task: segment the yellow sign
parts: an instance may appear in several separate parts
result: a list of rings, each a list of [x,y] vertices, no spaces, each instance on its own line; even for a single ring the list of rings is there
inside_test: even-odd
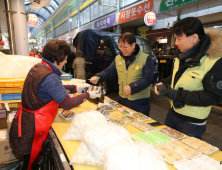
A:
[[[9,104],[9,108],[17,107],[18,106],[17,103],[13,103],[15,104]]]
[[[166,63],[166,60],[160,60],[160,63]]]
[[[143,37],[141,38],[146,38],[146,31],[148,31],[148,26],[144,26],[146,27],[141,27],[137,29],[138,35],[139,36]]]

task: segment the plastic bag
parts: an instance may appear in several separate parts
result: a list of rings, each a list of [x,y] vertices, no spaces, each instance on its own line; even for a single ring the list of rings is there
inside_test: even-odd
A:
[[[141,142],[132,142],[135,144],[131,145],[124,143],[120,143],[107,149],[105,156],[103,169],[106,170],[142,170],[146,169],[153,170],[168,170],[168,169],[167,165],[162,156],[154,147],[147,143],[143,141],[139,141]]]
[[[0,73],[0,78],[11,78],[26,77],[30,69],[36,64],[41,62],[42,60],[40,59],[28,56],[10,55],[6,55],[2,53],[0,53],[0,69],[1,75]]]
[[[86,129],[91,126],[98,124],[107,124],[107,121],[105,117],[100,112],[96,111],[92,111],[88,112],[87,111],[79,114],[76,114],[72,120],[71,124],[68,129],[66,133],[65,133],[61,139],[64,140],[81,140],[81,137]]]
[[[109,124],[103,124],[92,126],[86,130],[83,136],[82,141],[82,142],[76,152],[73,156],[70,162],[70,165],[74,163],[79,164],[87,164],[95,166],[102,166],[104,161],[105,151],[113,145],[121,142],[122,143],[132,143],[129,132],[122,127],[119,126],[112,123],[107,123]]]

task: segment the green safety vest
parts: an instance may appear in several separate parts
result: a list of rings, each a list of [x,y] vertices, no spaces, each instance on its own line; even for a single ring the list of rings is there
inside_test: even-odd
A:
[[[178,90],[178,88],[183,88],[184,90],[193,91],[199,91],[203,90],[203,86],[202,81],[207,72],[212,68],[215,63],[221,57],[215,58],[210,58],[206,55],[201,58],[200,62],[200,66],[189,68],[184,72],[175,85],[175,87],[173,87],[175,75],[177,72],[179,68],[179,62],[180,62],[178,58],[177,57],[174,64],[174,68],[172,76],[171,87],[173,89]],[[205,106],[196,106],[186,105],[182,108],[176,108],[173,106],[173,102],[174,101],[170,100],[171,107],[173,107],[176,112],[183,115],[199,119],[206,119],[208,116],[210,112],[211,108],[211,106],[203,107]]]
[[[123,88],[131,83],[136,81],[142,78],[142,71],[145,64],[148,56],[146,53],[140,52],[136,55],[136,58],[133,63],[130,64],[128,68],[128,70],[126,70],[126,67],[124,58],[119,55],[115,58],[116,69],[118,74],[119,93],[119,95],[123,98],[127,98],[130,100],[135,100],[145,98],[149,98],[150,96],[150,86],[138,92],[131,95],[126,95]]]

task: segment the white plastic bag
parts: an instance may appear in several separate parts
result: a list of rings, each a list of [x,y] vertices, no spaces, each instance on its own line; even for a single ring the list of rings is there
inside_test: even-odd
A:
[[[106,150],[113,145],[121,142],[122,143],[132,143],[129,132],[122,127],[114,124],[113,123],[109,123],[107,124],[103,124],[92,126],[86,130],[83,136],[82,141],[82,142],[76,152],[73,156],[70,162],[70,165],[74,163],[79,164],[87,164],[97,166],[103,166],[104,158]]]
[[[130,145],[125,143],[120,143],[107,149],[105,156],[103,169],[106,170],[142,170],[146,169],[153,170],[168,170],[168,168],[162,156],[153,146],[149,144],[144,141],[139,141],[141,142],[134,142],[134,145]]]
[[[68,129],[67,131],[61,139],[64,140],[81,140],[81,137],[86,129],[91,126],[98,124],[107,124],[107,120],[106,119],[100,112],[96,111],[91,111],[89,112],[88,111],[78,114],[76,114],[72,120],[71,124]]]
[[[2,53],[0,53],[0,78],[13,78],[26,77],[30,69],[36,64],[41,62],[42,60],[40,59],[28,56],[10,55],[6,55]]]

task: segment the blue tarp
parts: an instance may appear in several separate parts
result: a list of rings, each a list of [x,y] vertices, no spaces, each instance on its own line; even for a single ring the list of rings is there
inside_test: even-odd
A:
[[[82,31],[77,34],[73,41],[73,45],[77,50],[81,50],[85,56],[89,59],[94,59],[97,55],[97,49],[100,43],[101,37],[101,36],[106,34],[110,34],[109,32],[105,32],[97,30],[92,29],[88,29],[83,31]]]

